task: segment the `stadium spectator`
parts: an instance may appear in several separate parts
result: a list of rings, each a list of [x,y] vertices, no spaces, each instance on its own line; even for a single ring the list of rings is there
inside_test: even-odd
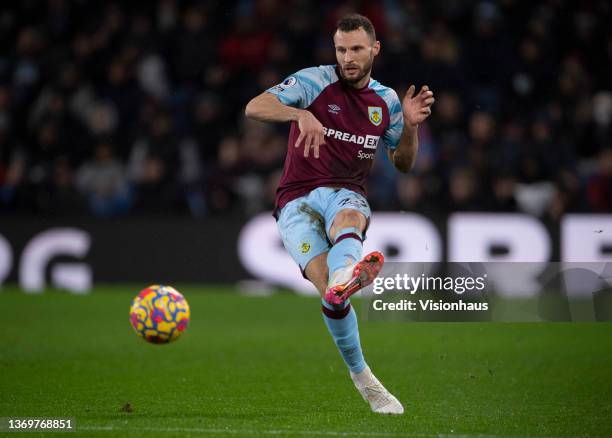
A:
[[[126,213],[131,204],[131,196],[124,167],[118,159],[113,156],[113,145],[103,141],[98,144],[94,151],[94,156],[91,160],[86,162],[79,168],[76,178],[76,184],[80,192],[85,195],[91,213],[98,217],[113,217]]]

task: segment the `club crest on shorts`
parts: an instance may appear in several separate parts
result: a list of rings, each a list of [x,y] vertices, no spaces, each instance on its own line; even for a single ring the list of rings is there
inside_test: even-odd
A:
[[[382,108],[380,107],[370,107],[369,105],[368,109],[369,119],[372,124],[376,126],[380,125],[382,121]]]
[[[309,243],[305,242],[301,244],[301,253],[304,254],[308,253],[310,251],[311,247],[311,246]]]

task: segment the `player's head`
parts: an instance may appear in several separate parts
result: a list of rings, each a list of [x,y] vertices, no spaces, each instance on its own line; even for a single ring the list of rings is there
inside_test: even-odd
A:
[[[350,14],[339,20],[336,31],[333,38],[335,47],[336,57],[340,74],[343,80],[350,85],[366,85],[361,83],[365,78],[369,78],[373,63],[374,57],[379,53],[380,47],[380,42],[376,40],[375,28],[367,17],[357,14]]]

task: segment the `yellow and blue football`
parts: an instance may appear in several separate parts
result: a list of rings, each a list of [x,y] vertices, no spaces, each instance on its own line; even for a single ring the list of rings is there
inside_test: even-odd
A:
[[[130,310],[130,322],[137,334],[148,342],[156,344],[164,344],[172,342],[179,338],[187,327],[190,319],[190,309],[188,303],[181,293],[172,287],[165,285],[153,285],[144,289],[134,298]]]

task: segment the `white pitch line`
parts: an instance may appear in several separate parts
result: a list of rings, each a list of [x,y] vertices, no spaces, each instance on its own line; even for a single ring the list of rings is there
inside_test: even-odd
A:
[[[295,435],[336,436],[347,436],[351,437],[355,436],[370,437],[400,437],[435,438],[500,438],[499,436],[480,434],[476,435],[454,434],[437,434],[382,432],[365,432],[353,431],[349,432],[333,431],[299,430],[284,429],[282,430],[259,430],[237,429],[199,428],[172,427],[162,428],[150,428],[146,427],[130,428],[126,428],[111,426],[79,426],[74,430],[103,431],[132,432],[144,431],[149,432],[178,432],[191,433],[214,434],[269,435],[280,435],[284,436]]]

